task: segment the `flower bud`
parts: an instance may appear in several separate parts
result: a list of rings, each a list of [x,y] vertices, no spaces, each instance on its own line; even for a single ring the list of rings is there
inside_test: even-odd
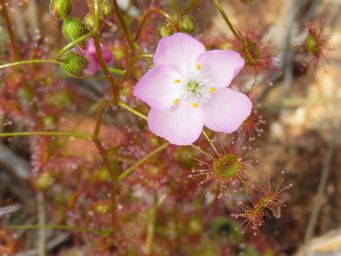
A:
[[[50,5],[50,11],[52,16],[58,17],[64,19],[70,14],[72,9],[72,5],[71,0],[51,0]]]
[[[93,15],[92,16],[89,12],[84,18],[84,20],[83,20],[85,25],[88,30],[93,30],[94,28],[94,24],[95,24],[94,20]]]
[[[111,0],[102,0],[100,4],[100,8],[99,10],[101,18],[103,18],[103,19],[111,15],[113,11],[113,5]]]
[[[74,52],[67,52],[62,58],[62,64],[60,64],[60,69],[68,75],[73,77],[80,78],[84,76],[84,69],[88,66],[88,62],[86,58]]]
[[[49,172],[45,172],[36,179],[34,183],[36,188],[39,190],[44,190],[51,186],[53,184],[54,180],[54,179],[50,174]]]
[[[308,35],[308,36],[306,40],[306,47],[310,53],[311,52],[312,54],[316,54],[320,51],[320,47],[318,43],[315,38],[311,35]]]
[[[167,24],[168,25],[162,25],[158,27],[158,33],[161,38],[164,37],[170,36],[171,35],[175,32],[173,28],[171,27],[173,26],[171,26]]]
[[[194,18],[191,16],[187,15],[183,17],[182,18],[180,23],[180,27],[182,31],[187,33],[192,34],[195,32],[196,28],[196,22]]]
[[[71,18],[69,17],[64,20],[64,22],[62,28],[63,33],[65,37],[68,41],[72,41],[78,38],[86,33],[86,31],[85,27],[82,22],[82,21],[76,18]]]

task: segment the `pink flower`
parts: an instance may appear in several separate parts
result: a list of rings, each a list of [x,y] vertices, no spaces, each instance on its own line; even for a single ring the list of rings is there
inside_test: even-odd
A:
[[[100,69],[100,65],[97,56],[94,42],[95,41],[91,38],[86,41],[86,45],[85,48],[80,48],[80,47],[75,49],[75,52],[83,56],[87,59],[88,63],[87,67],[83,72],[85,76],[92,76]],[[111,64],[113,59],[112,53],[106,49],[108,48],[101,44],[102,54],[103,54],[103,58],[106,64]]]
[[[145,74],[137,84],[133,92],[135,96],[149,105],[151,109],[148,115],[148,124],[151,131],[155,134],[166,139],[173,144],[182,145],[188,145],[197,140],[200,135],[204,125],[213,131],[230,133],[238,129],[243,122],[251,113],[252,104],[249,98],[245,95],[227,88],[245,64],[239,53],[231,50],[227,51],[219,50],[205,51],[204,45],[197,40],[183,33],[176,33],[171,36],[162,38],[159,43],[153,59],[154,67]]]

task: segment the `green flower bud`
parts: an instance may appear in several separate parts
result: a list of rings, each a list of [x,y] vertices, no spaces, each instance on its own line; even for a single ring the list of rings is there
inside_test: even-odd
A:
[[[65,37],[68,41],[73,41],[86,33],[86,30],[84,25],[80,19],[68,17],[64,21],[62,28],[63,33]]]
[[[88,30],[94,30],[94,26],[95,24],[94,20],[93,15],[92,16],[89,12],[84,18],[84,23],[85,25]]]
[[[60,65],[61,70],[68,75],[76,78],[80,78],[84,76],[83,71],[87,66],[88,64],[86,58],[74,52],[69,52],[62,56],[62,62]]]
[[[307,39],[306,40],[306,47],[310,53],[311,52],[312,54],[316,54],[320,52],[320,47],[318,43],[315,38],[311,35],[308,35]]]
[[[110,16],[112,14],[113,10],[113,5],[111,0],[102,0],[100,4],[100,8],[99,10],[101,18],[105,18]]]
[[[51,186],[53,184],[54,180],[54,179],[50,174],[49,172],[46,172],[41,175],[35,180],[35,185],[38,190],[44,190]]]
[[[70,14],[72,9],[72,5],[71,0],[51,0],[50,5],[50,11],[52,16],[58,17],[64,19]]]
[[[158,27],[158,33],[161,38],[164,37],[172,35],[175,32],[172,26],[170,25],[162,25]]]
[[[192,34],[195,32],[196,28],[196,22],[194,18],[191,16],[187,15],[183,17],[180,23],[180,26],[181,30],[187,33]]]

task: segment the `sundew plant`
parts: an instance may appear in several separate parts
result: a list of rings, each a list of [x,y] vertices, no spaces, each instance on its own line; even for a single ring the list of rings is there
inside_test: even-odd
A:
[[[276,226],[280,225],[294,186],[282,168],[268,170],[258,158],[269,135],[268,128],[274,120],[263,102],[270,90],[287,78],[288,58],[295,59],[294,64],[301,76],[325,63],[328,37],[323,33],[323,22],[311,15],[312,1],[303,1],[295,7],[297,37],[285,47],[279,44],[275,35],[260,25],[251,23],[243,12],[266,10],[268,1],[254,0],[206,0],[135,0],[0,0],[1,27],[0,36],[0,78],[1,164],[1,174],[5,185],[13,189],[0,189],[0,255],[255,255],[279,255],[284,250],[274,235]],[[239,14],[232,13],[230,6],[239,9]],[[266,18],[260,15],[256,18],[259,24]],[[309,11],[310,19],[302,19]],[[219,33],[213,20],[220,26]]]

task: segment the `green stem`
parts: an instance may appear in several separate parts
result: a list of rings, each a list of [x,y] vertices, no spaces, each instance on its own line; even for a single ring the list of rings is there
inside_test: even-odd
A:
[[[30,64],[38,64],[47,63],[60,64],[60,62],[56,60],[52,59],[33,59],[31,60],[27,60],[14,62],[1,65],[0,64],[0,69],[3,69],[15,66]]]
[[[224,20],[233,34],[236,38],[243,42],[242,38],[240,36],[237,32],[229,19],[220,2],[218,1],[220,0],[213,0],[214,4],[215,4],[216,8],[218,11],[222,16]]]
[[[84,35],[69,43],[60,50],[57,53],[54,58],[55,59],[57,60],[68,51],[74,47],[78,44],[95,35],[95,32],[91,32]]]
[[[120,75],[124,75],[126,71],[121,69],[110,67],[108,67],[109,71],[116,74]]]
[[[178,25],[168,13],[159,8],[155,8],[148,10],[143,16],[137,32],[134,38],[130,38],[130,43],[133,43],[137,41],[140,36],[141,32],[142,34],[142,30],[144,27],[144,25],[147,21],[150,16],[154,14],[159,14],[161,15],[171,23],[173,27],[176,31],[180,31],[180,27]]]
[[[33,230],[43,228],[45,229],[56,230],[75,231],[86,232],[111,232],[111,230],[109,229],[91,228],[74,226],[54,225],[11,225],[6,227],[10,228],[8,229],[17,230]]]
[[[135,109],[131,107],[125,103],[123,102],[119,102],[118,105],[130,112],[139,117],[145,120],[147,120],[147,116]]]
[[[119,176],[118,180],[121,181],[129,175],[138,167],[146,161],[152,157],[160,152],[168,146],[169,146],[169,143],[165,143],[163,144],[154,150],[138,161],[126,170]]]
[[[205,131],[203,130],[202,132],[204,136],[211,146],[217,155],[218,156],[220,155],[218,150],[217,149],[214,145],[213,143]]]
[[[190,146],[198,151],[204,155],[212,159],[213,159],[215,158],[208,153],[202,149],[200,147],[193,144],[191,145]]]
[[[91,140],[91,136],[88,135],[84,133],[72,132],[68,132],[50,131],[37,131],[33,132],[22,132],[4,133],[0,133],[0,137],[10,137],[29,136],[57,136],[68,137],[72,137],[85,140]]]
[[[199,0],[192,0],[189,5],[185,8],[185,10],[181,12],[181,15],[184,15],[190,12],[197,4]]]

